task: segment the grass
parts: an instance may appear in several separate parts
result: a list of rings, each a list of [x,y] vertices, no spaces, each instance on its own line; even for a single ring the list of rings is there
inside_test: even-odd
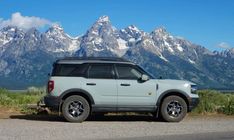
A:
[[[27,91],[23,93],[16,93],[10,92],[4,89],[0,89],[0,107],[8,108],[10,109],[14,109],[21,112],[22,113],[30,113],[33,111],[27,108],[27,104],[35,104],[41,99],[44,94],[43,92],[38,90],[39,91]]]
[[[200,102],[198,106],[193,110],[191,114],[219,114],[234,115],[234,94],[224,94],[216,91],[210,90],[202,90],[198,92],[200,98]],[[0,107],[8,108],[11,109],[15,109],[21,112],[22,113],[32,113],[33,111],[27,108],[27,104],[36,104],[45,94],[43,90],[29,90],[24,93],[13,93],[8,91],[4,89],[0,89]]]
[[[196,108],[191,112],[194,114],[214,114],[212,113],[219,114],[234,115],[234,94],[224,94],[217,91],[209,90],[202,90],[198,92],[200,98],[200,102]]]

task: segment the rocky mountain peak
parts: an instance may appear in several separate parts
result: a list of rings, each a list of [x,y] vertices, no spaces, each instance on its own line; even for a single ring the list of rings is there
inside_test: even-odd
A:
[[[8,26],[6,27],[5,27],[1,29],[0,30],[0,47],[6,44],[14,39],[23,38],[25,33],[23,30],[18,28],[19,27],[12,26]]]
[[[165,38],[171,35],[167,32],[167,31],[165,27],[160,27],[156,29],[151,33],[154,37],[155,36],[162,38],[162,37]]]
[[[110,22],[110,20],[108,16],[105,15],[100,17],[99,18],[97,21],[97,23],[106,23]]]

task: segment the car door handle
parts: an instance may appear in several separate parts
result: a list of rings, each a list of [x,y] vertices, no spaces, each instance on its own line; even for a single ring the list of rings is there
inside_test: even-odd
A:
[[[119,84],[122,86],[130,86],[130,84],[129,84],[123,83],[125,84]]]
[[[86,83],[86,85],[95,86],[97,84],[95,83]]]

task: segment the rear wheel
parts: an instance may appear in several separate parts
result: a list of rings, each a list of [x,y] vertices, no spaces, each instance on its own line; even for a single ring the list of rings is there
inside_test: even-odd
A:
[[[160,110],[161,115],[164,120],[170,122],[178,122],[182,120],[186,115],[187,111],[187,105],[184,99],[178,96],[169,96],[164,99],[162,104]]]
[[[76,95],[74,95],[65,99],[65,100],[62,106],[62,113],[65,119],[70,122],[81,122],[85,120],[86,120],[89,115],[90,111],[90,107],[88,102],[84,97]]]

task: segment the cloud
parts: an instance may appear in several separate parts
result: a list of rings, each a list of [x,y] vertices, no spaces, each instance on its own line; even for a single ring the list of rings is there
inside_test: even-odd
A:
[[[217,47],[224,49],[230,49],[231,47],[228,43],[224,42],[222,42],[218,44]]]
[[[23,29],[27,30],[33,27],[38,28],[44,27],[44,26],[53,24],[52,22],[46,19],[40,18],[41,17],[27,16],[22,16],[21,13],[17,12],[12,14],[11,19],[3,20],[5,19],[0,19],[0,28],[2,28],[8,26],[16,26]]]

